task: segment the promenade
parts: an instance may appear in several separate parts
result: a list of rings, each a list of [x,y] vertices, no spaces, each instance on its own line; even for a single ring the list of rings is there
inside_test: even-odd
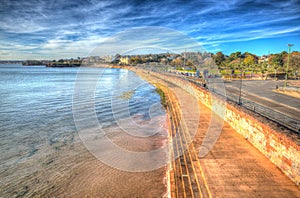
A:
[[[170,125],[173,133],[179,133],[180,138],[179,143],[174,142],[172,152],[176,154],[180,145],[184,147],[184,145],[191,131],[195,130],[195,126],[190,124],[195,122],[195,120],[199,120],[196,134],[184,155],[174,161],[170,172],[171,178],[171,193],[172,197],[300,197],[300,188],[296,185],[262,154],[243,137],[239,134],[224,121],[221,134],[217,142],[211,151],[203,158],[198,157],[199,150],[210,124],[211,120],[214,115],[211,110],[201,103],[195,98],[178,86],[156,75],[149,74],[145,72],[138,71],[138,74],[142,76],[151,83],[158,84],[168,89],[169,103],[173,107],[173,111],[169,112],[171,118]],[[174,132],[174,124],[176,124],[176,118],[178,122],[186,122],[185,127],[177,128]],[[198,104],[197,109],[194,105]],[[200,112],[200,118],[198,112]]]
[[[213,78],[208,80],[208,84],[206,85],[209,91],[217,94],[227,98],[227,100],[238,103],[242,106],[267,118],[289,129],[294,131],[296,133],[300,133],[300,105],[299,98],[277,92],[275,91],[277,87],[284,87],[284,81],[264,80],[223,80],[219,78],[213,79]],[[186,78],[191,82],[203,87],[201,79],[192,77],[191,77]],[[183,76],[177,76],[184,79]],[[300,81],[292,81],[295,83]]]

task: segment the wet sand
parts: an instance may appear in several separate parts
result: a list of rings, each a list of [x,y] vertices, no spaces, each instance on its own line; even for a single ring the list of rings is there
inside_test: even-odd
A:
[[[156,170],[147,172],[135,173],[118,170],[106,165],[91,155],[80,140],[78,136],[75,136],[75,142],[68,145],[60,145],[57,143],[39,152],[32,158],[11,167],[2,168],[0,194],[4,197],[30,197],[34,196],[45,197],[161,197],[165,194],[167,189],[165,180],[166,166]],[[143,149],[150,150],[161,145],[161,141],[153,141],[149,140],[148,142],[143,142]],[[130,149],[135,149],[141,145],[137,145],[138,146]]]
[[[26,148],[29,140],[34,140],[36,145],[28,156],[26,149],[10,149],[13,150],[2,154],[4,160],[0,164],[0,197],[162,197],[167,195],[167,179],[166,177],[167,167],[165,166],[155,170],[146,172],[131,172],[119,170],[109,166],[103,163],[91,154],[84,145],[76,131],[71,132],[66,130],[55,140],[51,139],[52,134],[50,132],[44,136],[38,137],[28,136],[27,139],[23,138],[15,145]],[[144,152],[154,150],[162,146],[165,142],[167,138],[167,134],[157,134],[148,138],[143,138],[133,137],[116,129],[114,132],[107,135],[115,144],[130,151]],[[1,142],[0,146],[6,150],[5,142]],[[153,159],[158,162],[161,156],[154,156]],[[22,151],[18,153],[18,150]]]
[[[58,196],[64,195],[65,196],[80,197],[84,196],[99,197],[162,197],[166,190],[164,178],[162,177],[166,171],[164,167],[160,169],[148,172],[134,173],[118,170],[106,165],[93,157],[89,153],[85,153],[80,161],[80,165],[73,169],[70,174],[71,176],[58,191],[55,192],[51,195]],[[75,161],[74,164],[78,164]]]

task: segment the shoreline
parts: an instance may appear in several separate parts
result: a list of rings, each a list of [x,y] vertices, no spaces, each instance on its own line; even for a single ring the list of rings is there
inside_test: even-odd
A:
[[[168,167],[166,166],[153,170],[145,172],[132,172],[119,170],[103,163],[88,151],[76,131],[62,130],[64,137],[69,137],[64,134],[69,134],[73,136],[68,139],[57,139],[55,142],[45,137],[45,141],[40,142],[39,146],[33,155],[27,155],[20,163],[12,164],[8,164],[2,167],[1,176],[4,182],[0,189],[2,196],[12,197],[23,196],[28,197],[32,196],[59,197],[67,196],[78,197],[83,197],[87,196],[96,197],[156,197],[167,196],[167,180],[165,176]],[[135,150],[139,152],[154,150],[163,146],[161,144],[167,144],[167,130],[164,130],[163,134],[141,140],[131,138],[125,133],[120,130],[115,130],[114,133],[109,134],[112,139],[129,150]],[[159,162],[162,156],[154,156],[148,155],[153,162]],[[25,144],[28,139],[21,140]],[[22,155],[17,153],[16,157]]]
[[[290,161],[294,158],[288,159],[290,160],[285,159],[281,162],[286,163],[282,166],[279,166],[277,162],[281,160],[281,159],[274,161],[274,159],[270,159],[267,154],[260,150],[260,146],[257,147],[255,143],[250,140],[235,127],[237,122],[227,119],[231,114],[224,118],[224,124],[226,127],[222,128],[222,132],[220,138],[227,138],[234,135],[234,138],[241,138],[237,136],[242,136],[243,143],[240,145],[244,153],[254,152],[258,152],[260,164],[265,166],[267,163],[270,168],[270,174],[280,174],[280,177],[282,177],[282,181],[279,185],[282,189],[286,184],[290,184],[289,192],[292,196],[300,192],[296,191],[293,185],[299,186],[299,183],[297,183],[297,175],[288,175],[288,171],[292,171],[294,173],[293,167],[294,166],[290,165],[291,169],[288,169],[288,164],[298,163],[296,162]],[[275,143],[281,148],[283,144],[286,148],[293,148],[290,150],[294,151],[294,154],[290,156],[297,156],[299,153],[296,151],[299,146],[299,142],[297,143],[298,138],[290,134],[285,130],[276,125],[269,120],[260,116],[258,117],[262,120],[257,119],[257,115],[253,113],[248,110],[238,108],[233,104],[230,103],[226,105],[226,110],[235,112],[245,116],[249,117],[248,123],[249,121],[250,125],[253,119],[254,121],[253,127],[257,127],[257,125],[261,125],[262,128],[268,130],[267,132],[261,132],[264,134],[268,134],[267,138],[273,138],[277,141],[279,141]],[[200,169],[204,169],[206,173],[202,172],[202,170],[200,175],[203,179],[204,186],[207,188],[207,196],[211,196],[212,194],[219,193],[224,195],[225,192],[224,189],[215,189],[213,182],[209,176],[214,171],[218,172],[219,171],[217,167],[215,167],[211,170],[201,166],[201,162],[205,164],[205,157],[199,164],[198,168]],[[149,83],[155,86],[160,83],[157,82],[160,81],[164,84],[165,82],[169,82],[178,83],[177,81],[169,81],[163,77],[156,78],[156,74],[152,74],[152,72],[148,73],[148,71],[141,68],[127,67],[123,67],[124,69],[128,69],[134,72],[145,80]],[[204,93],[195,86],[191,85],[191,88],[199,91],[198,95],[195,95],[198,100],[200,106],[204,106],[211,114],[215,114],[217,112],[213,112],[211,108],[211,104],[205,94],[210,95],[209,91]],[[168,173],[169,181],[170,193],[172,197],[176,196],[174,191],[180,192],[180,187],[170,180],[175,178],[171,178],[170,175],[171,171],[169,166]],[[222,172],[218,173],[220,181],[227,182],[226,176],[222,177]],[[197,140],[192,144],[196,144],[196,151],[202,143],[202,141]],[[282,191],[276,191],[274,188],[274,195],[279,195]],[[235,134],[231,134],[225,133],[228,131],[228,127],[230,127],[230,130]],[[214,147],[214,150],[218,145],[223,143],[218,141]],[[256,167],[256,172],[261,171],[260,166]],[[227,151],[235,157],[229,147]],[[183,110],[184,106],[178,106],[179,110]],[[184,90],[189,93],[189,89],[185,86],[186,89],[182,88]],[[251,192],[246,190],[242,191],[240,192],[247,193]],[[214,158],[210,153],[208,158]],[[228,167],[227,171],[234,171]],[[256,194],[260,191],[251,191]],[[244,129],[250,133],[251,133],[251,130]],[[176,172],[175,166],[172,167],[175,168],[172,173]],[[245,170],[241,167],[241,173]],[[264,180],[268,180],[268,177],[262,179]],[[205,122],[205,116],[204,119],[200,122]],[[255,177],[250,179],[255,181]],[[176,107],[174,112],[178,111]],[[156,83],[153,83],[152,80],[156,81]],[[239,117],[235,120],[239,121]],[[268,156],[268,160],[264,159]],[[286,166],[288,170],[284,170]],[[197,129],[202,130],[202,127]],[[222,135],[223,132],[227,135]],[[248,144],[251,145],[251,147],[248,147]],[[179,100],[176,98],[172,100]],[[175,102],[170,100],[169,100],[169,102]],[[278,151],[280,156],[280,149]],[[271,186],[266,185],[267,188]],[[236,163],[240,166],[239,162]],[[258,189],[260,186],[255,187]],[[234,144],[232,141],[230,144]],[[251,164],[246,166],[252,166]],[[206,174],[209,177],[205,177]],[[241,174],[240,177],[244,177]],[[214,192],[210,191],[213,189]],[[182,87],[179,85],[180,89]],[[274,138],[279,138],[278,140]],[[269,148],[267,144],[267,149]],[[258,130],[261,128],[257,128]],[[292,149],[296,149],[295,151]],[[276,180],[274,177],[274,181]],[[178,92],[174,90],[177,93]],[[169,133],[170,136],[170,130]]]
[[[138,69],[131,67],[126,66],[125,68],[123,67],[120,68],[125,69],[126,69],[131,71],[147,82],[163,92],[166,101],[160,101],[165,110],[167,119],[165,124],[167,127],[168,138],[168,142],[171,142],[172,140],[172,131],[170,120],[170,113],[168,107],[167,109],[168,102],[165,102],[169,99],[166,95],[166,90],[170,91],[169,88],[161,84],[151,82],[151,79],[148,79],[143,72],[144,71],[138,71]],[[169,163],[166,170],[164,178],[164,181],[168,181],[166,182],[166,186],[167,190],[163,196],[164,197],[172,197],[171,194],[173,188],[174,190],[174,185],[175,184],[171,183],[172,178],[171,180],[172,163]],[[171,156],[171,149],[169,149],[169,156]],[[113,66],[109,68],[118,68],[120,67],[116,67]],[[161,100],[163,99],[161,94],[157,93],[158,94],[160,95],[161,99]]]
[[[169,90],[169,88],[161,84],[156,83],[152,82],[150,78],[146,76],[145,77],[144,71],[139,69],[132,66],[126,66],[108,65],[98,65],[94,67],[100,68],[104,68],[121,69],[125,69],[133,72],[148,83],[152,85],[157,89],[161,90],[164,93],[166,101],[164,103],[162,100],[161,104],[165,110],[167,119],[165,124],[167,127],[167,133],[168,135],[167,140],[169,143],[172,139],[172,135],[170,121],[170,112],[168,111],[167,104],[169,102],[166,102],[168,100],[167,96],[166,95],[166,89]],[[169,163],[166,167],[165,176],[164,174],[163,180],[165,184],[166,190],[166,192],[161,196],[164,197],[171,197],[171,192],[174,186],[172,186],[171,181],[171,169],[172,163]],[[159,94],[160,98],[163,99],[161,93],[156,93]],[[169,156],[171,151],[169,149]]]
[[[170,175],[171,167],[171,163],[161,168],[160,168],[142,173],[127,173],[130,174],[144,174],[151,175],[155,173],[153,172],[161,172],[162,169],[164,173],[164,175],[162,178],[162,184],[164,184],[163,187],[165,190],[161,196],[170,198],[171,197],[171,193],[172,185],[170,181],[171,181],[171,173]],[[127,66],[109,65],[97,65],[95,66],[90,66],[90,68],[106,68],[119,69],[123,69],[131,71],[135,73],[136,75],[155,87],[162,90],[164,89],[169,89],[166,87],[162,88],[148,79],[146,79],[145,75],[142,74],[143,71],[139,71],[135,68],[131,66]],[[156,149],[155,147],[160,145],[160,146],[165,144],[170,141],[170,134],[171,136],[170,129],[171,131],[170,122],[170,113],[168,112],[166,107],[164,107],[166,114],[166,118],[167,116],[166,123],[163,125],[166,126],[167,139],[163,140],[162,141],[158,143],[152,142],[152,144],[157,145],[153,148]],[[153,177],[157,177],[158,178],[153,178],[150,180],[156,180],[161,178],[153,175]],[[149,194],[149,192],[145,192],[145,195]],[[139,194],[141,195],[139,196],[145,196],[143,195]],[[119,171],[121,170],[116,170]]]
[[[79,136],[75,132],[71,142],[64,143],[59,141],[50,144],[48,148],[35,153],[18,165],[9,167],[8,172],[2,171],[3,177],[7,181],[0,189],[4,195],[42,196],[67,196],[80,197],[84,196],[111,197],[146,197],[150,196],[161,197],[180,197],[182,188],[180,183],[187,178],[187,174],[179,171],[180,167],[194,166],[195,177],[204,178],[199,184],[202,188],[209,186],[213,195],[221,197],[229,193],[236,195],[266,195],[280,196],[285,188],[288,195],[300,195],[300,193],[277,166],[271,163],[251,142],[231,125],[230,121],[226,123],[219,140],[209,154],[199,162],[197,154],[201,145],[212,115],[212,109],[207,105],[210,99],[207,92],[200,91],[194,96],[186,89],[191,88],[197,90],[195,86],[169,78],[164,75],[146,70],[142,68],[118,66],[105,67],[130,70],[139,77],[155,87],[159,87],[165,93],[167,108],[165,112],[163,139],[159,138],[136,139],[129,137],[126,132],[116,129],[114,133],[108,134],[115,143],[140,152],[153,150],[160,148],[163,144],[172,143],[168,151],[171,157],[176,148],[174,138],[177,133],[185,139],[189,132],[177,125],[182,119],[186,123],[187,127],[196,128],[190,121],[197,122],[192,116],[195,107],[199,106],[202,116],[198,125],[198,135],[189,150],[187,155],[182,157],[188,159],[196,159],[183,164],[182,159],[177,159],[160,168],[146,172],[131,172],[118,170],[103,163],[90,153],[82,143]],[[228,103],[227,110],[247,118],[249,123],[252,119],[257,124],[267,119],[255,120],[250,112],[236,109],[233,104]],[[261,186],[256,184],[256,175],[260,175]],[[281,135],[281,142],[290,142],[285,136]],[[240,154],[247,156],[247,161],[240,160]],[[190,97],[196,97],[197,103],[191,103]],[[159,162],[160,158],[155,155],[151,160]],[[270,131],[270,135],[275,135],[281,131]],[[265,194],[265,188],[273,190],[269,194]],[[263,129],[268,130],[272,126],[262,125]],[[238,124],[239,118],[231,117]],[[231,176],[236,174],[237,180],[233,180]],[[208,193],[204,192],[204,197],[208,197]],[[289,144],[290,149],[295,144]],[[251,169],[251,175],[246,171]],[[299,156],[292,152],[292,156]],[[240,185],[244,188],[235,188]],[[276,183],[277,187],[270,185]],[[30,171],[25,173],[24,170]]]

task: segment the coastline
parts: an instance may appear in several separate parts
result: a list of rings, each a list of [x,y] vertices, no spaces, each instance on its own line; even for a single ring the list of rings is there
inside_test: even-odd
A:
[[[165,101],[161,101],[166,113],[166,117],[167,117],[166,121],[165,126],[167,126],[167,141],[171,143],[172,137],[171,127],[170,118],[170,113],[167,107],[168,102],[165,102],[169,100],[168,99],[166,95],[166,90],[170,91],[167,87],[163,85],[152,81],[150,76],[146,76],[143,70],[138,69],[131,66],[127,66],[109,65],[98,65],[93,67],[105,68],[124,69],[134,72],[135,74],[164,93],[164,99],[162,98],[162,94],[160,93],[156,93],[160,95],[161,100]],[[165,185],[166,191],[163,195],[163,197],[171,197],[171,192],[174,187],[171,181],[172,179],[171,177],[172,165],[173,164],[169,163],[166,168],[165,175],[164,173],[163,181]],[[169,154],[170,156],[171,149],[169,149]]]
[[[168,142],[171,142],[172,140],[172,134],[171,129],[172,131],[170,120],[171,115],[168,108],[167,109],[168,102],[167,102],[169,98],[166,96],[167,91],[171,91],[167,87],[161,84],[153,82],[149,76],[146,76],[144,72],[136,68],[125,66],[126,67],[121,67],[121,68],[129,70],[133,72],[140,77],[157,88],[159,90],[163,92],[165,98],[163,99],[161,94],[159,93],[161,100],[165,100],[166,101],[161,101],[166,113],[166,117],[167,117],[165,125],[167,126],[168,138]],[[172,163],[169,163],[167,167],[167,169],[164,176],[164,180],[166,181],[166,190],[167,190],[163,196],[164,197],[173,197],[171,196],[172,192],[172,189],[174,189],[174,185],[172,182],[171,174],[172,168]],[[171,153],[172,152],[170,148],[169,149],[169,156],[172,156]],[[114,66],[110,67],[111,68],[118,68],[120,67]]]
[[[147,185],[152,185],[156,183],[155,185],[158,185],[160,182],[157,182],[162,179],[160,177],[162,170],[164,174],[162,181],[163,186],[160,186],[161,189],[165,189],[163,194],[155,196],[171,197],[171,191],[172,187],[170,170],[171,172],[171,164],[167,165],[158,169],[147,172],[136,173],[126,172],[119,170],[114,171],[120,171],[124,174],[132,175],[131,177],[135,177],[134,175],[137,175],[137,177],[151,178],[152,179],[147,179],[149,184]],[[106,65],[105,64],[101,65],[88,66],[94,68],[106,68],[121,69],[125,69],[134,72],[138,76],[152,85],[161,90],[165,93],[166,92],[162,90],[169,89],[166,87],[161,87],[164,86],[152,82],[151,79],[147,78],[143,73],[143,71],[139,71],[135,68],[130,66],[107,65]],[[154,150],[160,147],[170,141],[171,136],[170,129],[171,131],[170,120],[170,115],[166,108],[164,108],[166,113],[166,117],[167,117],[165,125],[167,134],[167,139],[163,140],[159,140],[159,142],[150,138],[149,142],[151,142],[152,148],[147,147],[147,144],[143,143],[141,147],[146,150]],[[144,194],[135,194],[136,190],[131,192],[131,188],[124,190],[125,194],[112,194],[109,196],[125,196],[123,195],[137,196],[137,195],[142,197],[147,196],[153,196],[160,191],[156,191],[160,188],[158,187],[154,190],[144,191]],[[107,168],[112,169],[112,168],[101,162],[99,163],[102,164]],[[145,177],[143,175],[149,175]],[[156,181],[153,184],[151,182]],[[56,194],[60,196],[60,193]],[[103,196],[103,194],[100,195]]]
[[[165,92],[167,104],[166,115],[168,119],[164,118],[163,135],[155,138],[133,138],[115,127],[106,127],[114,133],[107,134],[117,145],[121,145],[126,149],[140,152],[154,150],[169,142],[176,143],[172,139],[177,133],[185,139],[189,132],[177,125],[181,118],[187,127],[197,128],[192,124],[198,122],[191,116],[197,105],[201,111],[201,118],[198,125],[198,136],[196,135],[188,155],[182,157],[191,160],[187,164],[194,167],[194,176],[200,178],[200,188],[209,186],[214,197],[221,197],[230,194],[234,197],[239,195],[246,196],[250,193],[254,195],[275,196],[283,196],[283,189],[286,189],[285,195],[300,195],[300,192],[289,179],[256,148],[229,123],[225,123],[220,137],[216,144],[209,154],[199,162],[197,154],[207,130],[212,116],[212,109],[207,105],[210,99],[204,90],[199,90],[197,95],[191,95],[189,88],[196,91],[197,87],[188,84],[184,81],[180,82],[161,74],[153,72],[137,67],[111,66],[108,68],[120,68],[134,72],[137,76]],[[11,197],[24,196],[50,196],[56,197],[65,196],[80,197],[84,196],[109,197],[181,197],[182,193],[181,182],[187,179],[187,175],[179,170],[181,164],[184,169],[188,165],[179,159],[157,169],[146,172],[131,172],[119,170],[103,163],[90,153],[86,148],[75,130],[72,137],[63,142],[50,140],[47,148],[39,146],[33,149],[28,158],[13,166],[7,165],[7,169],[2,172],[3,184],[0,188],[0,194]],[[253,118],[250,112],[239,110],[230,103],[226,109],[248,119],[248,123],[253,119],[256,125],[261,123]],[[271,134],[282,137],[281,142],[288,141],[290,149],[294,145],[283,135],[278,135],[279,131],[270,131]],[[169,150],[171,157],[176,148],[172,143]],[[159,162],[160,158],[153,154],[152,162]],[[272,189],[269,195],[265,193],[265,188]],[[240,155],[244,155],[248,158],[240,161]],[[124,99],[129,97],[131,93],[125,93]],[[262,125],[262,129],[269,130],[268,126]],[[257,174],[262,183],[257,184]],[[230,176],[236,174],[237,181]],[[239,121],[239,118],[233,117],[233,121]],[[203,197],[210,197],[205,191]],[[196,103],[192,103],[191,98],[194,98]],[[300,155],[291,153],[292,157]],[[252,169],[251,175],[246,171]],[[243,188],[235,188],[240,185]],[[139,119],[138,115],[133,118]],[[261,120],[268,122],[265,118]],[[186,193],[187,197],[191,195]]]
[[[131,66],[106,65],[99,65],[95,67],[106,68],[125,69],[134,72],[135,74],[155,87],[159,90],[163,92],[165,98],[163,99],[161,94],[159,93],[158,93],[163,100],[165,101],[161,101],[166,113],[166,117],[167,117],[165,125],[167,126],[168,140],[166,141],[171,142],[172,142],[172,133],[173,135],[171,123],[172,112],[169,111],[175,111],[178,115],[177,109],[174,109],[170,110],[171,106],[169,103],[171,102],[169,97],[168,96],[167,91],[168,93],[172,92],[168,87],[160,83],[156,82],[154,82],[152,77],[149,74],[147,70],[147,73],[142,69]],[[166,191],[163,195],[163,197],[174,197],[175,185],[173,168],[172,167],[174,162],[170,162],[166,168],[167,168],[165,172],[164,178],[164,182],[166,185]],[[169,148],[169,156],[173,155],[172,150],[173,149]],[[173,103],[175,102],[176,104],[176,101],[172,101]]]
[[[22,159],[16,164],[9,163],[2,167],[1,176],[3,180],[3,184],[0,188],[0,194],[6,197],[19,197],[17,196],[32,197],[38,196],[47,197],[64,197],[62,196],[83,197],[87,196],[96,197],[158,197],[165,196],[166,188],[166,180],[164,176],[168,167],[164,166],[158,169],[146,172],[134,172],[124,171],[114,168],[103,163],[90,153],[84,145],[77,132],[66,130],[66,133],[72,135],[72,137],[61,140],[53,141],[50,138],[49,141],[42,142],[31,152],[36,152]],[[141,140],[131,138],[119,129],[108,135],[116,142],[128,149],[139,152],[155,150],[167,142],[167,134],[166,129],[163,134]],[[159,162],[159,156],[153,156],[153,162]],[[21,141],[25,144],[29,139],[24,139]],[[16,158],[23,153],[17,153]],[[127,140],[131,140],[129,145]],[[117,140],[125,140],[120,142]],[[45,131],[48,131],[45,126]]]
[[[262,167],[268,165],[268,174],[276,174],[281,177],[281,182],[274,190],[274,195],[278,195],[282,192],[276,189],[282,189],[285,185],[290,185],[287,193],[292,196],[300,193],[297,189],[297,180],[299,177],[287,174],[285,168],[289,171],[296,174],[294,166],[290,165],[290,170],[288,164],[293,164],[294,162],[283,159],[283,161],[277,160],[280,163],[286,163],[282,166],[278,166],[271,158],[266,161],[267,154],[260,150],[260,147],[243,136],[240,131],[236,128],[236,124],[239,118],[228,120],[231,114],[224,118],[224,125],[221,130],[220,139],[227,139],[227,141],[222,141],[218,140],[212,151],[207,156],[196,163],[195,169],[199,178],[201,188],[206,189],[202,192],[205,197],[223,196],[229,193],[230,189],[223,189],[227,182],[234,182],[229,180],[228,176],[218,169],[220,165],[218,161],[210,165],[210,159],[215,159],[212,153],[218,154],[218,152],[222,152],[227,155],[231,155],[230,160],[235,163],[241,173],[239,177],[241,181],[249,179],[253,181],[257,180],[255,176],[249,178],[245,177],[243,172],[249,167],[255,167],[255,172],[260,172]],[[283,130],[270,121],[265,118],[259,117],[268,124],[266,124],[256,119],[256,115],[244,109],[241,110],[230,103],[226,107],[227,111],[242,112],[239,114],[249,117],[248,121],[251,125],[251,119],[255,122],[254,126],[261,125],[262,128],[267,129],[270,137],[275,139],[280,148],[278,150],[280,155],[282,144],[289,148],[294,152],[291,156],[298,156],[297,150],[300,146],[296,143],[299,139]],[[128,67],[122,67],[132,71],[154,86],[159,86],[168,82],[172,83],[167,88],[167,92],[174,91],[178,97],[180,95],[173,87],[172,82],[188,93],[191,93],[188,86],[181,84],[177,81],[172,81],[158,75],[156,79],[156,74],[140,68]],[[201,110],[201,119],[198,126],[205,126],[206,121],[211,119],[211,116],[219,116],[211,108],[211,101],[210,97],[214,97],[204,90],[198,90],[198,87],[191,85],[191,89],[199,91],[199,95],[193,95],[198,101],[199,109],[205,109],[206,113]],[[176,165],[176,161],[173,166],[173,171],[170,166],[166,175],[168,177],[169,193],[172,197],[177,197],[181,194],[180,186],[176,185]],[[175,99],[171,95],[167,97],[169,105],[171,105],[170,112],[168,112],[168,117],[172,117],[172,123],[174,120],[175,114],[185,109],[188,110],[187,106],[180,105],[180,97]],[[239,156],[235,156],[235,152],[228,145],[236,145],[236,142],[239,142],[240,152],[245,154],[256,153],[254,158],[256,162],[245,165],[239,160]],[[197,129],[202,132],[195,136],[195,140],[187,152],[194,154],[200,147],[204,137],[201,133],[206,132],[205,128],[201,127]],[[251,193],[255,194],[264,193],[259,184],[251,190],[243,189],[236,191],[237,195],[242,193],[247,194]],[[212,177],[219,177],[220,182],[225,183],[216,187]],[[174,134],[174,130],[169,126],[169,142]],[[226,172],[233,172],[237,171],[231,167],[227,167]],[[272,188],[267,181],[267,184],[263,187],[268,188]],[[219,145],[226,143],[226,147],[223,145],[221,151]],[[271,178],[264,177],[261,179],[266,181]],[[234,185],[241,185],[241,182],[235,182]],[[224,157],[215,158],[222,161]],[[277,178],[272,178],[273,182],[277,181]],[[176,107],[176,102],[179,102],[179,106]],[[182,180],[182,171],[179,175]],[[171,104],[169,103],[175,103],[175,106]],[[223,151],[226,148],[227,153]],[[181,119],[179,114],[178,120]],[[259,162],[259,166],[255,165]],[[192,160],[191,164],[195,163]],[[204,164],[203,168],[201,164]],[[245,129],[247,131],[252,131]]]

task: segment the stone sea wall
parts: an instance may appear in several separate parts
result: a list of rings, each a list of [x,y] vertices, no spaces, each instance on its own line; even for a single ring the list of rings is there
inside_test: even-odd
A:
[[[235,104],[227,103],[226,105],[226,109],[223,115],[225,121],[240,134],[262,153],[284,173],[293,181],[298,185],[300,185],[300,154],[299,137],[291,135],[288,131],[279,127],[275,124],[268,120]],[[186,81],[175,77],[158,74],[152,74],[174,83],[178,85],[197,98],[204,104],[218,114],[222,115],[220,108],[225,101],[215,96],[212,96],[209,91]]]

